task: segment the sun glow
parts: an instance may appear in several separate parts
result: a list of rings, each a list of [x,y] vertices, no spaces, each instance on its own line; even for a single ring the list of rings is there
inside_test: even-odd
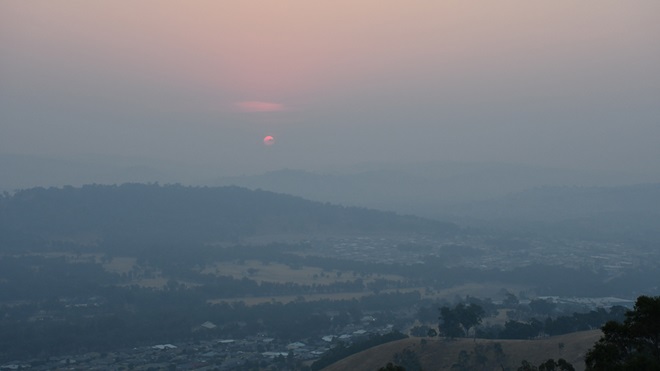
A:
[[[276,112],[285,111],[284,105],[278,103],[261,101],[243,101],[234,104],[240,111],[245,112]]]

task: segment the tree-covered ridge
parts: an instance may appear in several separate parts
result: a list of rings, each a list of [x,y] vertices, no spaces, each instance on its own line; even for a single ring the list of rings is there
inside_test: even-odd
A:
[[[37,188],[19,191],[13,195],[5,194],[0,200],[0,222],[4,243],[19,242],[27,236],[34,238],[70,240],[85,237],[99,242],[111,239],[123,243],[199,242],[235,241],[241,238],[262,234],[328,233],[377,232],[418,232],[440,234],[454,233],[457,229],[456,225],[361,208],[347,207],[308,201],[301,198],[258,190],[254,191],[236,187],[188,187],[179,185],[135,184],[118,185],[90,185],[81,187]]]

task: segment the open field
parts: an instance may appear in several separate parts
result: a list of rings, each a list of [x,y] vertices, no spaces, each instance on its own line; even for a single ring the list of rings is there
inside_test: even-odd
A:
[[[102,258],[105,255],[101,253],[80,253],[64,252],[50,251],[52,252],[32,253],[27,255],[41,256],[45,258],[63,258],[66,262],[71,263],[100,263]]]
[[[404,277],[388,274],[359,274],[353,271],[325,270],[319,267],[306,266],[296,267],[280,263],[272,262],[265,263],[258,260],[246,260],[244,261],[222,261],[209,264],[202,268],[200,273],[230,276],[238,279],[247,278],[260,283],[265,282],[283,283],[290,282],[303,285],[325,285],[362,279],[365,284],[381,279],[391,281],[405,281]],[[164,276],[159,269],[137,265],[137,257],[123,256],[109,257],[101,253],[48,252],[37,254],[52,259],[62,258],[69,263],[100,263],[104,270],[121,275],[130,275],[131,279],[121,286],[139,285],[137,286],[159,289],[164,287],[171,278],[188,287],[197,286],[196,282],[178,280],[172,277]],[[383,292],[409,292],[418,291],[424,299],[448,300],[465,296],[497,298],[504,287],[511,292],[527,291],[529,287],[522,285],[513,285],[494,282],[492,283],[467,283],[443,289],[429,289],[425,287],[403,287],[395,289],[379,290]],[[373,294],[370,289],[358,292],[350,292],[304,295],[287,295],[267,297],[256,297],[248,296],[237,298],[219,298],[211,300],[211,303],[244,301],[248,306],[272,301],[285,303],[298,300],[314,301],[323,300],[348,300]]]
[[[357,299],[370,294],[367,292],[347,292],[345,293],[317,294],[315,295],[298,295],[300,296],[292,295],[273,296],[253,297],[248,297],[224,299],[214,299],[207,301],[212,304],[242,302],[248,306],[257,305],[270,302],[276,302],[284,304],[295,301],[301,300],[308,301],[331,300],[346,300]]]
[[[249,297],[222,299],[215,299],[209,300],[209,303],[215,304],[222,303],[228,303],[243,302],[247,305],[256,305],[269,302],[278,302],[283,304],[294,301],[344,300],[357,299],[374,294],[370,291],[363,291],[361,292],[348,292],[321,294],[303,295],[287,295],[275,296]],[[402,289],[394,289],[382,290],[381,293],[390,293],[399,292],[403,293],[420,291],[420,288],[404,288]]]
[[[286,303],[294,301],[345,300],[357,299],[374,294],[373,291],[366,290],[358,292],[348,292],[320,294],[268,296],[258,297],[249,296],[237,298],[221,298],[209,300],[212,304],[243,302],[247,305],[256,305],[269,302],[275,302]],[[413,287],[381,290],[380,293],[392,293],[399,292],[403,293],[416,292],[420,292],[421,298],[434,299],[452,299],[457,296],[471,295],[476,297],[478,293],[486,293],[496,294],[498,290],[501,290],[502,286],[497,284],[475,284],[467,284],[437,291],[429,291],[422,287]],[[503,311],[496,319],[490,319],[492,323],[505,323],[507,314]],[[489,322],[488,319],[484,322]]]
[[[103,264],[103,268],[108,271],[114,273],[120,274],[129,272],[134,270],[137,266],[136,264],[137,258],[131,257],[113,257],[110,261]]]
[[[385,279],[394,281],[403,279],[402,277],[394,275],[375,275],[361,276],[354,272],[350,271],[340,271],[336,270],[330,271],[323,270],[322,268],[305,266],[293,268],[287,265],[273,262],[265,263],[255,260],[248,260],[241,262],[217,262],[204,268],[201,272],[207,274],[214,274],[226,276],[232,276],[239,279],[245,277],[260,282],[273,282],[280,283],[291,282],[301,284],[316,284],[325,285],[337,282],[344,282],[351,281],[362,278],[365,283],[373,281],[376,279]]]

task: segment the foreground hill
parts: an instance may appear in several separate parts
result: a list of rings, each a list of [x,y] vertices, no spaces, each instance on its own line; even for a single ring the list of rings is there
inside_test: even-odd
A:
[[[602,335],[601,330],[592,330],[533,340],[512,340],[458,339],[454,340],[436,339],[427,339],[424,345],[421,338],[410,338],[384,344],[350,356],[323,369],[323,371],[362,370],[376,370],[394,360],[395,354],[402,354],[406,349],[415,352],[424,370],[451,370],[453,365],[458,362],[460,352],[465,351],[469,354],[474,351],[476,345],[484,345],[499,343],[505,355],[503,366],[516,369],[524,359],[535,365],[550,358],[556,359],[563,358],[574,365],[577,371],[584,370],[584,357],[586,353]],[[494,361],[491,367],[485,367],[484,370],[498,370],[502,368]]]
[[[300,234],[304,235],[325,234],[417,233],[450,234],[458,229],[451,224],[360,208],[345,207],[308,201],[301,198],[257,190],[251,190],[235,187],[187,187],[176,185],[167,186],[136,184],[126,184],[119,186],[89,185],[81,187],[37,188],[20,191],[0,198],[0,234],[6,247],[24,240],[38,238],[46,242],[58,241],[95,244],[111,241],[116,245],[149,244],[158,243],[239,241],[244,238],[261,235],[286,234]]]

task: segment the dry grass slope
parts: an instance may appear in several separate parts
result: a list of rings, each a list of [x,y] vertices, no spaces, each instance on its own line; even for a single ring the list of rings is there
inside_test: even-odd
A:
[[[392,361],[394,354],[402,352],[406,348],[414,351],[418,355],[424,370],[449,370],[456,361],[461,350],[471,351],[474,347],[475,343],[474,339],[459,339],[453,340],[437,339],[433,340],[428,339],[426,344],[421,344],[421,338],[409,338],[372,348],[346,358],[327,367],[322,371],[340,371],[349,370],[374,371]],[[584,369],[584,357],[587,351],[599,339],[602,334],[600,330],[592,330],[533,340],[498,340],[476,339],[477,343],[499,342],[506,356],[506,366],[514,370],[520,365],[522,360],[528,360],[535,365],[550,358],[558,359],[563,358],[574,365],[577,371]],[[558,345],[563,343],[563,348]]]

